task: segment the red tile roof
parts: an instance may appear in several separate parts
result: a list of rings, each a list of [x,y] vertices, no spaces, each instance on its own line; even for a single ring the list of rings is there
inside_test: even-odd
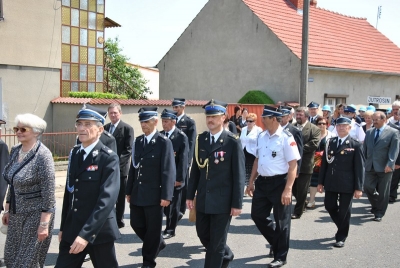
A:
[[[113,99],[101,99],[83,98],[61,97],[57,97],[50,102],[56,104],[80,104],[82,105],[86,103],[96,105],[108,105],[115,102],[121,105],[130,105],[151,106],[171,106],[172,100],[139,100],[129,99],[125,100],[117,99],[119,100]],[[209,101],[205,100],[186,100],[186,106],[202,106],[204,105]]]
[[[377,30],[363,18],[358,18],[347,16],[316,7],[310,5],[309,28],[309,65],[323,67],[350,69],[382,72],[391,73],[400,73],[400,48]],[[242,0],[278,37],[297,57],[301,58],[302,28],[302,15],[298,13],[295,7],[287,0]]]

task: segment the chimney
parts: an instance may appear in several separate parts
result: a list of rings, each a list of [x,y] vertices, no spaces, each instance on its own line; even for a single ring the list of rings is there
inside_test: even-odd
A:
[[[297,8],[295,9],[302,10],[303,10],[303,0],[287,0],[290,2]],[[310,2],[310,6],[316,7],[317,5],[317,0],[309,0]]]

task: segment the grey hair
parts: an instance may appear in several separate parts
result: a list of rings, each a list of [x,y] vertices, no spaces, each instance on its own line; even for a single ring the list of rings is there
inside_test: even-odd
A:
[[[122,109],[120,104],[116,103],[112,103],[108,106],[108,110],[107,111],[111,108],[112,108],[116,107],[120,113],[122,113]]]
[[[43,134],[47,126],[47,123],[41,118],[33,114],[27,113],[25,114],[18,114],[15,119],[15,125],[21,124],[28,127],[32,128],[33,132],[39,134],[38,139]]]
[[[397,100],[393,102],[392,105],[392,106],[396,106],[400,107],[400,101],[398,100]]]
[[[376,114],[375,115],[379,116],[380,119],[386,119],[386,114],[384,112],[378,111],[374,113]]]
[[[275,117],[277,122],[280,123],[281,123],[282,119],[282,117],[278,116],[280,117]]]
[[[304,107],[298,107],[296,110],[296,112],[303,112],[305,116],[306,117],[308,118],[309,117],[309,113],[308,108],[303,106]]]

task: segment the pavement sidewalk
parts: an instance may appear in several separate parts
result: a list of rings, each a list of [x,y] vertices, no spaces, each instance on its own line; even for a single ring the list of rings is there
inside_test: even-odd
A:
[[[63,197],[65,188],[67,171],[65,170],[61,171],[56,171],[55,174],[55,192],[56,198],[61,198]]]

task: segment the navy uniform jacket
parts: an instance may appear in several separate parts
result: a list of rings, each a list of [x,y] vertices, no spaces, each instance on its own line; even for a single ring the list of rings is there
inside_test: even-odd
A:
[[[161,199],[171,201],[173,196],[174,187],[176,175],[176,171],[174,159],[174,153],[171,141],[157,131],[150,142],[143,150],[144,139],[146,137],[143,135],[137,137],[134,142],[132,164],[130,167],[126,189],[126,195],[130,195],[130,204],[138,206],[152,206],[160,204]]]
[[[187,200],[193,200],[197,190],[196,205],[196,209],[200,212],[208,214],[217,214],[230,213],[231,208],[241,209],[242,207],[245,173],[245,159],[240,140],[231,133],[224,129],[213,148],[210,143],[210,135],[207,131],[198,135],[198,160],[200,165],[204,164],[205,159],[209,159],[208,175],[207,172],[207,167],[200,168],[194,155],[188,187],[187,196]],[[224,151],[223,162],[220,156],[216,157],[220,160],[217,165],[215,162],[215,153]]]
[[[116,142],[116,152],[119,157],[120,165],[120,173],[121,177],[125,177],[128,175],[129,171],[130,158],[132,153],[132,144],[134,137],[134,131],[132,127],[121,120],[120,121],[112,134],[108,133],[114,137]],[[104,126],[105,131],[109,131],[111,123],[109,123]]]
[[[174,188],[178,190],[184,187],[185,183],[185,179],[187,175],[188,169],[188,158],[189,146],[188,139],[184,132],[175,127],[175,129],[172,134],[168,137],[171,141],[173,146],[174,155],[176,170],[176,181],[181,182],[181,186]],[[160,133],[165,134],[165,131],[161,131]]]
[[[82,166],[78,170],[78,159],[80,146],[75,146],[72,151],[67,183],[64,195],[60,231],[63,231],[62,239],[72,244],[78,235],[92,244],[100,244],[113,241],[120,237],[120,233],[116,221],[114,208],[118,196],[120,185],[120,181],[119,162],[117,154],[107,147],[100,141],[99,141],[83,162]],[[74,186],[74,191],[70,194],[68,187]]]
[[[192,158],[194,154],[194,149],[197,132],[196,133],[196,128],[195,121],[191,118],[185,114],[184,114],[179,122],[177,122],[176,127],[184,132],[188,138],[189,144],[189,157],[188,164],[190,165],[192,162]]]
[[[8,186],[8,185],[3,175],[4,168],[9,161],[9,154],[8,147],[1,139],[0,141],[0,211],[4,210],[3,209],[3,204],[6,193]]]
[[[100,136],[100,140],[103,144],[104,145],[109,148],[114,152],[117,152],[117,146],[115,138],[108,132],[104,130]],[[77,140],[76,144],[82,144],[77,136]]]
[[[363,190],[364,177],[365,173],[364,164],[365,158],[361,143],[349,136],[348,136],[346,140],[342,142],[341,146],[337,149],[338,137],[333,138],[329,140],[329,144],[322,157],[322,162],[319,174],[318,184],[322,184],[326,191],[342,193],[354,193],[355,190]],[[326,154],[328,150],[328,159],[334,157],[333,162],[329,164],[327,161]]]
[[[302,131],[301,131],[290,123],[288,123],[284,129],[289,131],[292,134],[297,145],[298,150],[301,158],[297,161],[298,166],[297,169],[297,175],[300,173],[300,169],[302,161],[303,153],[303,140]]]

